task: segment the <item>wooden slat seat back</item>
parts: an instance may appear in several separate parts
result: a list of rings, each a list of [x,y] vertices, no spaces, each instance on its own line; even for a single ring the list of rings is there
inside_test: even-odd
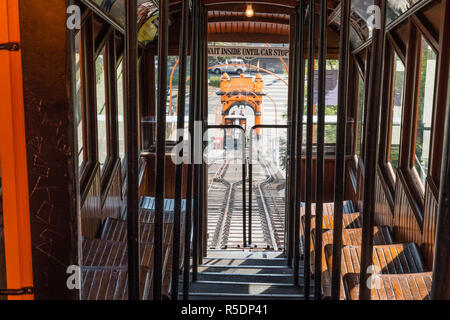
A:
[[[354,213],[355,209],[352,201],[344,201],[343,208],[343,213],[345,214],[350,213]],[[332,203],[324,203],[323,206],[323,213],[326,214],[334,214],[334,202],[330,202]],[[315,216],[316,210],[316,203],[312,203],[311,206],[311,214]],[[300,213],[302,217],[305,213],[305,205],[303,202],[302,205],[300,209]]]
[[[371,278],[371,300],[430,300],[431,287],[432,283],[432,272],[426,272],[424,273],[400,274],[384,274],[373,276]],[[359,300],[359,273],[349,273],[344,276],[343,281],[346,300]]]
[[[83,277],[82,296],[82,300],[124,300],[128,299],[128,272],[127,267],[83,267],[82,270]],[[152,271],[146,267],[141,267],[140,272],[140,298],[143,300],[148,300],[152,298]]]
[[[113,267],[126,266],[128,263],[127,250],[127,246],[126,242],[121,242],[98,239],[85,239],[83,242],[83,266],[90,267],[100,266]],[[153,268],[153,245],[151,244],[145,243],[140,245],[140,256],[141,260],[140,264],[149,268]]]
[[[343,227],[344,229],[351,228],[361,228],[362,226],[362,216],[357,212],[358,213],[344,214],[343,217]],[[322,226],[324,230],[330,230],[334,228],[334,215],[332,214],[324,214],[323,217],[323,221]],[[311,216],[311,229],[315,229],[315,216]],[[301,217],[303,230],[304,230],[305,226],[305,217],[303,216]]]
[[[362,237],[362,228],[354,228],[350,229],[343,229],[342,236],[342,246],[352,245],[357,246],[361,245]],[[393,240],[391,232],[388,226],[374,226],[374,236],[373,240],[374,245],[392,244]],[[322,248],[329,244],[333,244],[333,230],[324,230],[322,238]],[[316,229],[313,229],[311,233],[313,242],[315,239]],[[311,247],[314,248],[314,246]]]
[[[362,228],[357,228],[353,229],[342,229],[342,246],[360,246],[362,239]],[[381,245],[392,244],[393,242],[392,236],[389,227],[385,226],[381,226],[379,227],[374,227],[374,245]],[[327,230],[323,232],[322,245],[322,269],[327,269],[327,264],[325,258],[323,249],[326,245],[333,244],[333,230]],[[314,261],[315,239],[316,229],[313,229],[311,233],[311,260],[312,270],[314,270]]]
[[[322,253],[322,264],[321,268],[322,272],[322,290],[325,295],[330,295],[331,272],[328,267],[324,249],[326,245],[333,245],[333,230],[328,230],[323,232]],[[352,245],[357,246],[361,245],[362,239],[362,228],[357,228],[353,229],[342,229],[342,245],[347,246]],[[392,236],[389,227],[385,226],[374,227],[374,245],[379,245],[392,244],[393,242]],[[314,244],[316,229],[312,229],[311,264],[311,268],[313,275],[315,271],[314,254],[315,256],[314,248]]]

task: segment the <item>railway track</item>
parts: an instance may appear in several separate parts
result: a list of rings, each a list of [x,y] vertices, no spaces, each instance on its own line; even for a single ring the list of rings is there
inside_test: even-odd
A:
[[[216,161],[208,167],[209,182],[208,187],[208,249],[243,248],[242,173],[242,165],[228,162],[228,160]],[[277,170],[267,163],[259,162],[253,165],[252,230],[252,242],[247,246],[257,249],[267,249],[278,250],[283,248],[284,240],[284,195],[281,196],[281,185],[284,189],[284,182]],[[248,211],[247,213],[247,225],[248,223]]]

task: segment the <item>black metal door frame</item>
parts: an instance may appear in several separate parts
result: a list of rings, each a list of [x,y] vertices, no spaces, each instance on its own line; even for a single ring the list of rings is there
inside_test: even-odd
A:
[[[253,166],[252,168],[253,144],[252,140],[254,130],[259,129],[289,129],[290,125],[273,125],[267,124],[269,125],[255,125],[250,128],[249,137],[249,159],[248,163],[249,179],[249,199],[248,204],[249,208],[248,213],[248,243],[251,244],[252,242],[252,177],[253,171],[252,173]],[[289,235],[286,236],[289,238]]]
[[[207,125],[205,131],[205,132],[211,129],[237,129],[242,131],[241,140],[242,138],[242,153],[243,157],[242,170],[242,179],[243,187],[242,185],[243,197],[243,248],[247,247],[246,222],[246,175],[247,169],[246,171],[247,164],[246,151],[245,130],[242,126],[238,125]],[[202,230],[205,232],[207,230]]]

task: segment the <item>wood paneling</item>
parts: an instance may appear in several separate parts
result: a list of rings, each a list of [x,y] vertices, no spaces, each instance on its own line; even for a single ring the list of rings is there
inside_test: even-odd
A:
[[[386,195],[385,188],[383,185],[384,181],[380,176],[380,172],[377,172],[375,186],[376,191],[375,200],[375,224],[380,226],[383,225],[388,226],[391,228],[393,227],[394,215],[389,204],[388,199]]]
[[[102,223],[101,206],[101,197],[100,176],[100,172],[99,167],[93,173],[92,181],[88,185],[89,187],[86,198],[81,208],[82,233],[83,237],[92,238],[96,237],[98,230]]]
[[[98,166],[93,174],[92,180],[88,186],[89,187],[86,198],[81,208],[82,232],[82,236],[89,238],[95,238],[98,234],[99,229],[107,217],[118,218],[121,216],[123,206],[122,195],[121,165],[119,161],[112,172],[111,181],[107,188],[104,200],[102,201],[100,172],[100,168]]]
[[[119,218],[122,212],[121,207],[122,209],[122,192],[121,165],[119,161],[113,173],[113,177],[107,193],[106,198],[102,207],[102,218],[105,219],[106,217]]]
[[[324,158],[324,183],[323,187],[324,197],[324,202],[334,202],[334,185],[335,163],[335,158]],[[305,187],[306,175],[305,171],[306,167],[306,159],[302,157],[302,164],[301,168],[302,172],[302,177],[301,192],[302,202],[305,198]],[[313,158],[312,169],[313,170],[311,188],[312,186],[312,202],[315,202],[316,178],[316,158]]]
[[[164,197],[170,199],[175,199],[175,165],[170,154],[166,154],[166,158],[165,167],[166,167],[165,174],[165,193]],[[155,196],[155,165],[156,161],[154,153],[150,153],[145,156],[148,164],[147,167],[148,174],[147,175],[146,182],[144,181],[142,182],[147,184],[147,192],[146,196]],[[187,168],[187,165],[184,165],[183,170],[183,177],[182,198],[186,197]]]
[[[410,203],[408,195],[404,185],[405,184],[404,180],[401,176],[401,174],[397,174],[395,193],[394,225],[394,237],[397,242],[414,242],[420,246],[422,239],[421,228],[413,208]]]
[[[431,271],[433,264],[433,258],[435,241],[436,227],[437,216],[438,208],[438,201],[437,190],[432,190],[435,188],[433,182],[427,181],[425,191],[424,221],[423,226],[423,230],[421,248],[424,255],[424,258]]]

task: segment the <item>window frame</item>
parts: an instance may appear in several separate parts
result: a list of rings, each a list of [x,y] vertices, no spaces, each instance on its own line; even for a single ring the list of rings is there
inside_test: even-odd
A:
[[[368,86],[365,79],[368,79],[369,73],[369,66],[368,59],[370,59],[370,52],[368,48],[366,48],[360,54],[360,56],[355,56],[356,61],[357,65],[358,75],[357,80],[355,80],[357,84],[356,88],[358,93],[356,97],[355,112],[355,124],[354,135],[355,139],[353,147],[353,155],[357,161],[358,167],[362,168],[364,163],[364,147],[365,143],[364,126],[366,122],[367,110],[367,102]],[[359,119],[360,93],[360,80],[362,79],[364,83],[364,93],[363,114],[361,136],[358,134],[359,126]],[[357,154],[357,148],[359,140],[361,144],[360,149],[360,155]]]
[[[101,42],[101,48],[97,52],[104,50],[105,76],[105,88],[106,98],[105,113],[107,124],[107,156],[103,168],[100,173],[101,181],[101,192],[102,206],[106,199],[108,191],[120,163],[118,148],[118,114],[117,91],[117,70],[116,47],[116,31],[110,29],[110,31],[106,33],[104,41]],[[95,110],[97,110],[97,106],[95,106]],[[98,139],[98,132],[97,134],[97,141]]]
[[[423,39],[430,46],[436,55],[436,66],[433,93],[431,124],[430,148],[429,149],[428,159],[431,159],[433,148],[433,135],[435,124],[435,115],[436,105],[435,107],[437,88],[438,67],[439,51],[432,45],[433,41],[430,41],[426,34],[414,25],[413,26],[417,31],[415,41],[416,55],[414,60],[415,66],[413,104],[411,107],[411,121],[409,133],[411,137],[411,142],[409,148],[409,154],[407,160],[407,168],[408,177],[416,195],[419,197],[422,207],[424,203],[426,183],[423,183],[415,167],[415,157],[417,134],[419,103],[420,83],[422,56],[422,49]],[[427,174],[425,181],[429,180],[432,166],[430,161]]]
[[[383,93],[382,111],[385,116],[381,124],[382,127],[381,132],[385,132],[384,139],[380,137],[380,145],[379,164],[391,193],[394,194],[397,170],[401,169],[401,160],[400,160],[403,138],[403,129],[405,101],[404,97],[406,93],[406,64],[404,52],[399,52],[399,47],[394,43],[392,38],[388,39],[386,48],[384,80],[385,86]],[[389,159],[390,155],[390,150],[392,139],[392,125],[394,104],[395,77],[396,55],[403,64],[405,69],[403,88],[402,110],[401,121],[400,143],[399,150],[399,162],[397,168],[393,168]]]

